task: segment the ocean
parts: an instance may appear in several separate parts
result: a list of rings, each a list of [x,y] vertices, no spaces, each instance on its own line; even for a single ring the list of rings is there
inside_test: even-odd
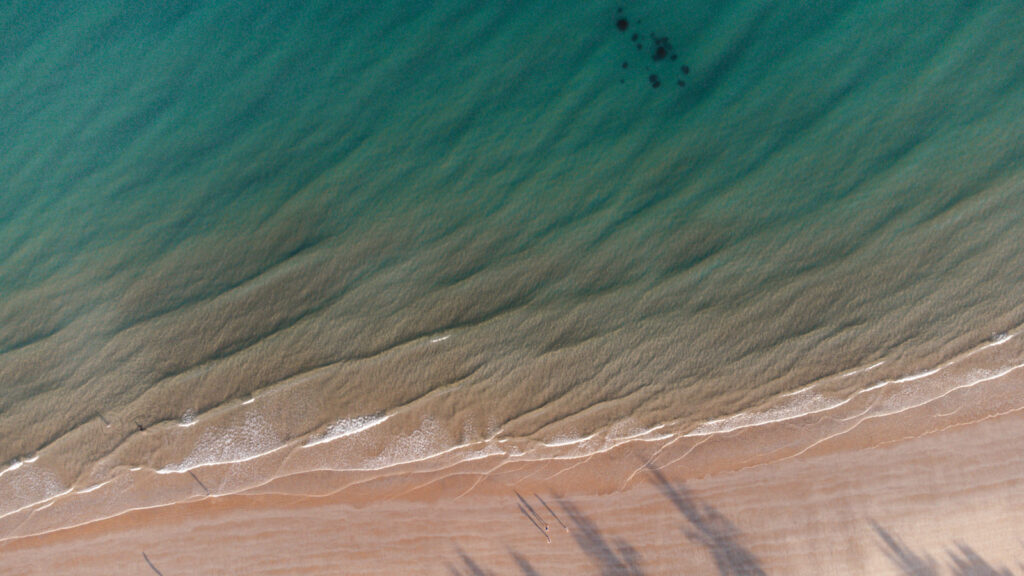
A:
[[[412,462],[579,457],[624,442],[716,433],[839,406],[861,392],[895,382],[909,388],[982,349],[1014,340],[1024,322],[1024,14],[1017,2],[892,1],[472,2],[466,0],[351,2],[121,2],[11,1],[0,11],[0,540],[203,494],[232,494],[296,473],[318,470],[373,472]],[[985,369],[997,372],[1020,361],[1017,349]],[[930,384],[935,395],[966,382],[965,377]]]

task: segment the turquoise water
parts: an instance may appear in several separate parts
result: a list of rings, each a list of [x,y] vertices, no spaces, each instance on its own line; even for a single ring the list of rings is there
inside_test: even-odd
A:
[[[171,473],[336,438],[324,459],[333,467],[381,467],[467,443],[519,439],[559,446],[593,434],[624,435],[665,425],[681,432],[813,385],[835,400],[878,382],[921,373],[1022,325],[1024,151],[1024,18],[1016,2],[560,2],[477,3],[451,0],[428,7],[413,1],[366,3],[104,2],[4,3],[0,13],[0,461],[17,466],[0,479],[4,514],[137,468]],[[378,437],[371,446],[355,442],[372,428]],[[860,378],[834,377],[871,366]]]

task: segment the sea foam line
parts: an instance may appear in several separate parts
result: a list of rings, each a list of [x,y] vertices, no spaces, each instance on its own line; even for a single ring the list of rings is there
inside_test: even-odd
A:
[[[181,503],[179,500],[148,505],[131,507],[109,514],[85,520],[76,524],[72,524],[53,529],[17,536],[0,536],[0,543],[10,540],[30,536],[38,536],[92,524],[138,511],[173,507]],[[466,447],[482,443],[478,441],[451,447],[435,454],[382,467],[347,469],[349,471],[376,471],[383,470],[389,467],[415,463],[429,460]],[[44,509],[52,505],[57,498],[72,492],[72,488],[41,501],[30,504],[6,514],[0,516],[0,518],[16,513],[40,504],[47,503],[38,510]],[[215,498],[243,492],[243,489],[225,494],[211,494],[210,497]],[[174,472],[155,471],[162,474],[169,474]],[[471,459],[478,459],[485,456],[477,455]],[[262,486],[270,482],[268,481],[257,486]],[[329,467],[317,470],[330,470]],[[282,446],[272,452],[286,446]],[[244,490],[253,489],[249,487]]]
[[[16,470],[23,466],[24,462],[19,460],[10,465],[9,467],[1,471],[0,472],[0,477],[9,472],[15,471]]]
[[[180,504],[180,502],[165,502],[157,504],[145,506],[130,507],[112,514],[98,516],[75,524],[63,525],[57,528],[15,536],[0,536],[0,543],[11,540],[33,536],[39,536],[88,525],[125,515],[135,511],[147,510],[171,507]],[[50,502],[36,510],[37,511],[50,507],[54,502]],[[51,500],[68,493],[70,491],[54,496]]]
[[[743,412],[735,415],[705,422],[683,437],[704,436],[719,433],[725,433],[744,428],[765,425],[780,422],[835,409],[844,405],[863,394],[883,388],[891,384],[899,384],[916,381],[936,374],[948,367],[956,364],[956,360],[950,360],[935,368],[900,378],[882,381],[864,389],[857,391],[847,398],[828,406],[813,410],[799,411],[773,418],[769,417],[787,411],[785,407],[771,409],[761,413],[752,413]],[[1003,376],[1024,366],[1020,364],[998,371],[992,376],[957,386],[938,396],[926,400],[922,403],[908,406],[904,409],[913,409],[941,398],[955,391]],[[1000,345],[1012,339],[1014,335],[1005,335],[979,349]],[[862,370],[852,372],[846,375],[869,370],[883,363],[879,362]],[[734,426],[729,426],[727,422],[741,422]],[[810,387],[804,390],[810,391]]]
[[[590,440],[596,436],[596,434],[592,434],[582,438],[568,438],[556,439],[549,443],[547,442],[542,442],[540,443],[547,447],[558,447],[581,444]]]
[[[15,471],[21,468],[24,464],[33,462],[39,457],[37,456],[29,460],[17,459],[9,466],[5,469],[0,471],[0,477],[9,472]]]
[[[759,413],[742,412],[733,416],[710,421],[698,426],[682,437],[693,437],[732,432],[740,429],[771,424],[831,410],[850,402],[854,396],[846,399],[829,402],[822,395],[814,395],[809,402],[776,407]],[[823,401],[827,403],[816,408],[809,408],[809,405]]]
[[[198,419],[194,412],[188,410],[182,417],[181,421],[178,424],[179,427],[186,428],[191,427],[198,423]]]
[[[1024,367],[1024,362],[981,377],[954,387],[937,396],[929,398],[917,403],[900,407],[900,408],[868,415],[855,421],[853,425],[841,431],[819,439],[798,452],[786,457],[786,459],[798,457],[819,445],[841,435],[848,433],[859,426],[865,421],[897,415],[922,407],[942,399],[958,391],[972,387],[985,382],[998,379]],[[869,407],[862,415],[873,409]],[[960,409],[958,408],[949,414],[954,413]]]
[[[0,515],[0,519],[10,516],[31,508],[48,502],[52,503],[56,499],[73,492],[73,489],[69,488],[64,491],[34,502],[25,505],[19,508]]]
[[[666,427],[666,424],[660,424],[648,429],[639,431],[626,436],[619,436],[613,437],[609,436],[609,439],[617,442],[622,441],[626,441],[646,436],[663,428]]]
[[[1003,344],[1011,340],[1016,335],[1012,334],[1002,334],[997,338],[992,341],[981,347],[978,351]]]
[[[411,464],[415,464],[428,461],[445,455],[480,443],[480,441],[477,441],[453,446],[435,453],[430,454],[405,460],[400,460],[377,466],[349,468],[343,469],[344,471],[361,472],[368,472],[381,471],[390,468],[395,468]],[[333,470],[328,467],[321,470]]]
[[[104,486],[112,482],[114,480],[110,479],[103,482],[99,483],[87,488],[74,492],[77,494],[86,494],[95,491]]]
[[[903,383],[913,381],[927,377],[935,374],[942,370],[946,366],[944,365],[933,369],[908,376],[891,381],[891,383]]]
[[[847,377],[872,370],[884,364],[885,362],[884,360],[875,363],[867,367],[853,370],[842,375],[843,378]]]
[[[310,447],[326,443],[357,434],[374,427],[384,422],[391,417],[388,415],[378,415],[376,416],[366,416],[348,419],[343,419],[330,426],[324,434],[318,438],[312,439],[303,444],[303,447]]]
[[[284,444],[270,450],[237,459],[221,460],[214,460],[187,466],[180,465],[174,466],[168,466],[155,471],[158,474],[178,474],[205,467],[222,465],[240,463],[254,460],[281,450],[288,447],[288,444]]]

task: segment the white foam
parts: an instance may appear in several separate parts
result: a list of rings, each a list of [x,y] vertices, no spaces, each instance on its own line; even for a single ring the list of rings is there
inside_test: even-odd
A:
[[[242,405],[247,405],[251,404],[255,402],[255,397],[251,397],[243,402],[242,401]]]
[[[650,433],[665,426],[659,425],[653,429],[625,438],[616,438],[606,437],[603,442],[593,443],[586,449],[577,449],[568,453],[554,456],[542,456],[543,459],[560,460],[576,460],[585,459],[599,454],[606,453],[620,446],[633,442],[658,442],[677,437],[671,433],[647,437]],[[581,444],[595,437],[595,433],[576,442],[562,445]],[[556,476],[568,470],[567,469],[554,475]],[[584,463],[581,461],[578,465]]]
[[[1011,334],[999,334],[998,337],[981,348],[981,349],[985,349],[991,347],[1000,345],[1005,343],[1011,340],[1015,335]]]
[[[324,434],[316,438],[310,440],[303,444],[303,447],[311,447],[354,435],[374,427],[388,420],[388,415],[379,414],[347,419],[341,419],[327,429]]]
[[[0,477],[7,473],[15,471],[22,467],[25,463],[25,461],[20,459],[16,459],[12,464],[5,469],[0,472]]]
[[[582,438],[576,437],[561,436],[557,437],[550,442],[542,442],[543,445],[547,447],[559,447],[580,444],[592,439],[597,435],[595,433]]]
[[[186,411],[181,420],[178,424],[179,427],[187,428],[195,425],[198,421],[195,414],[192,410]]]
[[[483,459],[496,455],[507,455],[507,453],[494,445],[486,445],[485,447],[464,457],[461,461],[466,462]]]
[[[622,436],[615,433],[614,428],[612,434],[609,435],[609,439],[617,442],[622,441],[626,441],[646,436],[663,428],[667,425],[665,424],[660,424],[648,429],[634,429],[626,435]]]
[[[67,489],[44,498],[24,505],[16,509],[0,514],[0,519],[7,517],[32,508],[41,504],[51,503],[59,498],[72,492],[72,488],[67,488]]]
[[[422,421],[420,428],[407,435],[401,436],[387,446],[379,456],[370,460],[362,467],[355,469],[360,471],[379,470],[394,466],[420,462],[436,458],[466,447],[474,443],[454,445],[444,448],[451,439],[433,419],[427,418]]]
[[[706,422],[684,436],[702,436],[733,431],[737,429],[773,423],[788,420],[837,408],[848,403],[860,395],[877,390],[892,384],[902,384],[930,377],[955,364],[955,361],[949,361],[935,368],[893,380],[885,380],[858,391],[845,400],[828,400],[818,394],[804,402],[796,401],[761,412],[745,413]],[[991,374],[955,387],[938,396],[931,397],[920,403],[913,403],[899,407],[896,413],[918,407],[943,397],[957,390],[1001,377],[1024,366],[1023,364],[991,372]],[[999,345],[1012,339],[1015,335],[1002,335],[978,350]],[[865,368],[847,373],[844,377],[876,368],[885,362],[881,361]],[[812,389],[813,385],[790,395],[797,396]]]
[[[862,390],[857,393],[858,395],[876,390],[884,387],[892,383],[892,381],[882,381]]]
[[[287,447],[285,444],[266,451],[247,455],[231,459],[211,459],[203,461],[194,461],[188,458],[187,463],[182,463],[178,465],[168,466],[156,471],[157,474],[168,474],[181,473],[200,468],[210,466],[242,463],[257,459],[277,452]]]
[[[743,428],[763,425],[792,419],[833,409],[847,403],[850,399],[842,400],[829,399],[819,394],[814,394],[805,399],[792,396],[793,400],[789,402],[762,412],[744,412],[729,417],[706,422],[685,435],[685,437],[704,436],[729,432]]]
[[[78,491],[77,494],[86,494],[94,491],[112,482],[112,479],[105,481],[84,489]]]
[[[244,424],[225,429],[221,428],[205,430],[189,456],[179,463],[166,466],[156,472],[162,474],[178,473],[206,466],[246,462],[276,452],[286,446],[260,414],[252,412],[246,415]]]
[[[780,394],[780,397],[786,397],[804,394],[815,388],[816,384],[812,384],[804,388],[798,389],[793,391]]]
[[[872,370],[884,364],[886,362],[883,360],[864,368],[854,370],[846,373],[842,375],[843,378],[847,377]]]
[[[26,458],[22,461],[25,463],[32,463],[38,460],[39,456],[38,453],[32,456],[33,457]]]
[[[891,384],[896,384],[914,381],[933,375],[939,372],[944,368],[952,364],[952,362],[948,362],[940,367],[901,378],[893,380],[887,380],[879,382],[873,385],[858,391],[853,395],[856,396],[869,392],[883,388]]]
[[[450,338],[450,335],[444,335],[444,336],[432,338],[430,341],[432,343],[437,343],[442,342]]]
[[[897,379],[892,381],[892,383],[903,383],[912,381],[928,377],[937,373],[943,368],[939,367],[933,369]]]

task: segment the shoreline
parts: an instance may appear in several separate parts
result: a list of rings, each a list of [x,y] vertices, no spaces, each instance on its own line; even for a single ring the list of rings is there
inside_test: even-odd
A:
[[[163,573],[210,573],[159,553],[159,543],[211,552],[237,541],[275,551],[279,568],[245,563],[247,573],[337,574],[325,544],[347,539],[353,542],[348,573],[395,573],[413,569],[442,574],[447,564],[465,571],[470,564],[515,573],[527,562],[539,573],[592,566],[594,548],[610,562],[626,562],[612,541],[629,544],[645,574],[670,573],[681,564],[698,571],[714,565],[721,527],[762,573],[805,573],[833,565],[841,573],[901,574],[893,558],[913,549],[943,561],[973,522],[969,546],[993,565],[1008,564],[1023,551],[1014,543],[1023,513],[1024,458],[1011,448],[1024,438],[1024,405],[1018,391],[1024,380],[1020,370],[1014,369],[951,389],[934,400],[898,410],[888,408],[881,388],[843,406],[857,409],[842,416],[828,411],[723,433],[648,443],[638,438],[586,457],[507,461],[495,454],[434,469],[407,464],[380,474],[321,470],[287,475],[235,495],[190,498],[178,503],[140,510],[39,535],[3,539],[0,549],[16,574],[60,572],[59,564],[43,568],[40,559],[87,544],[94,554],[77,553],[76,574],[109,572],[111,561],[127,567],[137,560],[126,550],[143,547]],[[554,533],[555,518],[545,512],[550,531],[539,533],[515,507],[515,490],[538,508],[538,495],[574,532]],[[676,528],[681,521],[700,533],[685,511],[720,527],[694,541]],[[252,525],[244,533],[220,534],[220,543],[200,541],[197,526],[235,527]],[[851,546],[831,553],[827,535],[847,534]],[[301,545],[282,535],[294,531],[308,534],[310,540]],[[776,554],[772,537],[798,550]],[[405,563],[410,557],[434,558],[436,565]],[[373,554],[390,546],[403,550],[400,556]],[[967,361],[958,367],[966,374],[982,370]],[[383,548],[365,539],[369,534],[382,539]],[[970,480],[983,466],[986,481]],[[244,557],[225,553],[231,562],[244,563]],[[953,504],[956,514],[939,514]]]
[[[696,453],[705,460],[708,474],[731,469],[728,463],[740,457],[749,462],[771,462],[821,450],[822,443],[844,441],[860,447],[848,432],[859,427],[871,428],[883,420],[934,405],[944,407],[946,420],[956,422],[956,399],[971,388],[991,382],[996,393],[982,396],[1001,396],[999,381],[1021,377],[1017,358],[1024,357],[1024,341],[1011,334],[997,338],[925,372],[873,384],[843,399],[829,400],[817,392],[833,381],[868,372],[879,364],[828,379],[778,397],[772,406],[709,421],[688,431],[672,431],[672,424],[623,431],[614,427],[601,434],[528,443],[500,437],[500,430],[484,440],[471,441],[381,467],[331,465],[331,443],[341,439],[366,444],[361,434],[392,418],[384,413],[334,425],[325,432],[294,440],[249,457],[221,462],[171,465],[155,470],[135,466],[106,478],[94,478],[82,488],[69,488],[0,515],[0,542],[108,520],[136,510],[175,505],[209,497],[220,498],[236,494],[287,493],[314,497],[397,475],[418,476],[481,475],[480,469],[502,471],[523,466],[543,470],[565,464],[570,471],[593,459],[625,452],[657,466],[669,466]],[[618,481],[582,481],[601,494],[628,488],[638,470],[622,473]],[[39,459],[39,453],[10,465],[3,473],[13,472]],[[988,400],[969,407],[976,412],[989,405],[993,414],[1001,409]],[[94,507],[85,495],[102,490]],[[362,448],[364,452],[381,445],[379,439]],[[736,437],[760,439],[755,442],[736,442]],[[380,496],[358,490],[371,501]],[[308,484],[307,478],[334,478]],[[1001,393],[1012,399],[1012,388]],[[721,454],[700,455],[715,449]],[[394,445],[384,445],[382,450],[394,450]],[[480,481],[467,490],[478,490]]]

